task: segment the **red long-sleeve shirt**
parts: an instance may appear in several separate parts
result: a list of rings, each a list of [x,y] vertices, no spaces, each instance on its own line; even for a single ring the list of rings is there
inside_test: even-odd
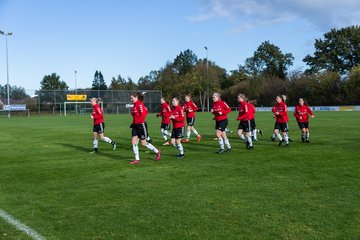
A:
[[[131,109],[131,114],[133,117],[133,124],[141,124],[145,122],[147,114],[148,114],[148,110],[142,102],[138,100],[138,101],[135,102],[133,107]]]
[[[304,104],[305,105],[297,105],[295,108],[294,115],[296,118],[298,122],[308,122],[309,120],[309,113],[312,116],[314,116],[314,114],[312,110],[311,110],[309,106]]]
[[[247,121],[250,120],[249,117],[249,112],[248,105],[246,101],[244,101],[239,103],[238,112],[239,112],[238,115],[237,120],[243,121]]]
[[[179,105],[177,106],[172,108],[172,114],[170,114],[176,118],[173,118],[172,120],[173,128],[181,128],[185,126],[185,122],[184,124],[185,118],[183,108]]]
[[[190,101],[189,102],[185,102],[183,107],[186,114],[186,117],[189,118],[193,118],[195,117],[195,113],[198,109],[198,108],[194,102]]]
[[[93,107],[92,115],[94,122],[94,126],[104,122],[104,117],[103,112],[101,108],[98,104],[97,104],[93,105]]]
[[[212,107],[212,112],[214,115],[214,120],[219,121],[223,120],[228,119],[228,118],[227,114],[231,112],[231,108],[228,106],[226,102],[219,100],[217,102],[213,102]]]
[[[162,123],[166,124],[170,124],[171,109],[168,103],[166,102],[164,102],[161,106],[161,112],[159,113],[158,114],[159,117],[162,117]]]
[[[252,103],[248,103],[248,112],[249,120],[251,120],[255,119],[255,115],[256,111],[255,107]]]
[[[279,102],[281,103],[277,103],[272,109],[273,114],[274,113],[278,112],[279,114],[280,115],[275,115],[276,121],[277,122],[281,123],[285,123],[289,120],[287,111],[287,105],[283,102]]]

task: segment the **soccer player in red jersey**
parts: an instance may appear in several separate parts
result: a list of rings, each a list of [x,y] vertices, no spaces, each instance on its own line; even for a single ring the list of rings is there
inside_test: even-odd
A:
[[[186,114],[187,126],[187,130],[186,139],[182,141],[186,143],[189,142],[191,131],[197,136],[197,141],[200,142],[201,138],[201,136],[197,131],[194,126],[195,122],[195,113],[198,109],[198,108],[192,100],[191,102],[191,97],[190,95],[186,95],[185,98],[185,102],[183,106],[183,108]]]
[[[220,151],[219,149],[218,153],[221,154],[226,150],[224,150],[224,146],[225,144],[227,148],[227,152],[231,152],[231,146],[225,130],[228,124],[228,117],[227,115],[231,112],[231,108],[227,105],[227,103],[221,100],[220,97],[220,93],[214,93],[212,97],[213,101],[212,107],[211,111],[214,116],[214,118],[213,118],[216,122],[215,128],[216,132],[216,136],[218,140],[220,147]]]
[[[98,137],[99,135],[101,140],[108,143],[113,145],[112,146],[113,150],[117,149],[116,148],[116,142],[105,136],[104,135],[104,131],[105,127],[103,111],[102,110],[98,103],[102,99],[98,98],[91,98],[90,100],[92,107],[93,105],[93,110],[91,116],[94,122],[93,125],[93,151],[90,153],[97,153],[98,151]]]
[[[276,120],[274,129],[274,133],[278,138],[280,140],[279,145],[280,147],[284,141],[287,147],[288,143],[289,145],[288,130],[288,111],[287,106],[284,101],[284,96],[277,96],[276,99],[276,104],[272,109],[272,113],[273,111]],[[282,137],[280,133],[280,131],[283,133],[284,139]]]
[[[170,130],[170,126],[171,118],[170,120],[171,113],[171,109],[168,103],[163,96],[160,101],[161,103],[161,112],[157,114],[157,117],[161,117],[162,118],[161,127],[161,132],[165,141],[166,142],[162,145],[169,145],[169,140],[168,142],[167,136],[169,136],[170,138],[171,134],[167,131]]]
[[[304,99],[302,98],[299,99],[299,104],[295,107],[294,116],[295,116],[302,134],[301,136],[302,142],[306,142],[309,143],[309,116],[310,114],[313,119],[315,116],[313,112],[307,104],[306,104]]]
[[[173,128],[171,136],[171,144],[179,150],[179,153],[177,157],[179,159],[184,157],[184,149],[181,143],[181,139],[183,138],[184,134],[184,130],[185,122],[184,124],[185,119],[184,112],[183,108],[181,107],[179,103],[179,99],[175,97],[172,101],[172,105],[173,105],[172,109],[172,113],[170,117],[172,121],[173,125]]]
[[[261,130],[256,129],[255,115],[256,111],[256,110],[254,105],[256,101],[254,100],[247,100],[248,106],[249,116],[251,128],[251,134],[252,138],[254,141],[258,141],[257,137],[257,133],[260,133],[261,137],[263,135],[263,131]]]
[[[249,149],[253,149],[253,145],[251,137],[251,131],[250,116],[248,106],[248,104],[245,99],[245,95],[244,94],[240,94],[236,97],[239,103],[238,111],[239,111],[237,119],[238,120],[240,121],[238,128],[238,135],[241,139],[241,135],[244,139],[243,139],[246,143],[246,149],[251,150]],[[241,134],[245,131],[245,137]]]
[[[143,97],[140,93],[136,93],[131,95],[131,100],[134,105],[131,109],[131,114],[133,118],[133,121],[131,125],[132,131],[132,146],[135,158],[130,164],[141,164],[139,153],[138,143],[140,139],[141,144],[150,150],[156,153],[156,160],[159,161],[161,156],[160,155],[160,151],[156,148],[150,143],[146,141],[148,135],[148,131],[146,122],[146,117],[148,113],[147,109],[143,103]]]

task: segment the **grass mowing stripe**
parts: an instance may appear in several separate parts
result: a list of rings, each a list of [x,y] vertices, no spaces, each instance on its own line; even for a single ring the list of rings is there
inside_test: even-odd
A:
[[[4,210],[0,209],[0,217],[10,224],[17,228],[19,230],[25,233],[29,236],[36,240],[45,240],[46,238],[42,236],[34,230],[22,223],[17,219],[12,216],[6,212]]]

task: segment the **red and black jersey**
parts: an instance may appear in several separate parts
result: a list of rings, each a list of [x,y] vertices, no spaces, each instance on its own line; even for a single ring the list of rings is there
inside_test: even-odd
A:
[[[172,108],[172,113],[171,115],[175,117],[172,120],[173,128],[181,128],[185,126],[185,119],[184,112],[183,108],[179,105],[177,106]]]
[[[164,102],[161,106],[161,112],[157,114],[157,116],[162,117],[162,123],[166,124],[170,124],[171,109],[168,103],[166,102]]]
[[[247,121],[250,120],[249,117],[248,103],[245,101],[239,103],[238,112],[239,112],[238,115],[237,120],[243,121]]]
[[[312,116],[314,116],[314,114],[313,112],[308,105],[304,104],[305,105],[298,105],[295,107],[294,116],[295,116],[297,121],[300,122],[308,122],[309,120],[309,113]]]
[[[223,120],[228,119],[228,118],[227,114],[231,112],[231,108],[227,105],[227,103],[221,100],[216,101],[218,102],[213,102],[212,107],[212,112],[214,115],[214,120],[219,121]]]
[[[255,119],[255,115],[256,111],[255,107],[252,103],[248,103],[248,112],[249,120],[251,120]]]
[[[93,105],[93,107],[92,115],[94,122],[94,126],[100,124],[100,123],[104,123],[104,117],[103,112],[101,108],[98,104],[97,104]]]
[[[281,103],[277,103],[272,109],[273,114],[274,113],[278,112],[279,114],[280,115],[275,115],[276,121],[277,122],[281,123],[285,123],[288,122],[289,118],[288,117],[288,113],[287,105],[283,102],[279,102]]]
[[[185,102],[183,108],[186,114],[186,117],[189,118],[193,118],[195,117],[195,113],[198,109],[198,108],[194,102],[190,101],[189,102]]]
[[[146,117],[148,113],[148,110],[142,102],[138,100],[138,101],[135,102],[133,107],[131,109],[131,114],[133,117],[133,124],[141,124],[145,122],[146,121]]]

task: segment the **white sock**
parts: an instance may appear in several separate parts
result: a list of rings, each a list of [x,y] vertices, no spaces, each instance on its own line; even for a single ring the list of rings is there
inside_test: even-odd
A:
[[[179,154],[182,155],[184,154],[184,150],[182,145],[181,142],[178,146],[177,144],[177,148],[179,149]]]
[[[140,160],[139,153],[139,149],[137,144],[133,144],[132,146],[134,155],[135,155],[135,160]]]
[[[98,148],[98,140],[96,139],[97,140],[93,140],[93,148],[95,148],[93,149]]]
[[[191,131],[189,130],[187,130],[186,137],[187,141],[190,137]]]
[[[244,141],[246,141],[246,140],[243,134],[242,134],[239,136],[240,138],[241,139]]]
[[[158,150],[158,149],[155,148],[151,143],[147,143],[146,146],[148,149],[156,153],[160,152]]]
[[[287,133],[283,134],[284,136],[285,141],[288,145],[289,142],[289,138]]]
[[[162,128],[161,127],[161,132],[165,141],[167,141],[167,134],[165,132],[166,130]]]
[[[274,139],[275,139],[277,135],[274,133],[272,135],[273,140]]]
[[[309,140],[309,132],[307,132],[306,135],[306,140]]]
[[[280,133],[276,134],[276,135],[281,142],[283,140]]]
[[[224,141],[224,142],[228,149],[231,149],[231,146],[228,138],[227,137]]]
[[[248,138],[247,136],[247,141],[249,144],[249,146],[253,146],[252,139],[250,135]]]
[[[171,133],[166,130],[164,130],[164,132],[167,136],[171,137]]]
[[[252,131],[252,135],[256,141],[257,137],[257,130],[255,129],[253,130]]]
[[[106,137],[105,136],[102,140],[105,142],[110,143],[112,143],[112,140],[110,138]]]
[[[218,142],[220,146],[220,149],[224,149],[224,142],[222,138],[220,138],[222,137],[218,138]]]
[[[199,134],[195,128],[192,130],[195,135],[198,136]]]

